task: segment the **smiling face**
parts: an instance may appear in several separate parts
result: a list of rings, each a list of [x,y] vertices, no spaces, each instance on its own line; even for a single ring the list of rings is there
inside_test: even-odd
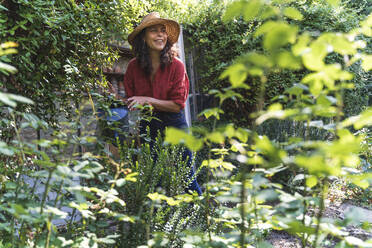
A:
[[[159,52],[163,50],[167,42],[168,35],[167,35],[165,26],[161,24],[151,26],[147,28],[146,27],[144,39],[147,45],[150,50]]]

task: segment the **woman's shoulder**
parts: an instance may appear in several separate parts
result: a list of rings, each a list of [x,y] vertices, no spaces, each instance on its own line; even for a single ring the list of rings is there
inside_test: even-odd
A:
[[[175,68],[177,70],[185,70],[185,66],[184,64],[179,58],[175,57],[174,57],[172,61],[172,62],[171,66]]]
[[[128,66],[133,66],[137,65],[137,58],[136,57],[132,58],[128,63]]]
[[[137,69],[139,66],[136,58],[132,58],[128,63],[126,71],[128,72],[129,71],[137,70]]]

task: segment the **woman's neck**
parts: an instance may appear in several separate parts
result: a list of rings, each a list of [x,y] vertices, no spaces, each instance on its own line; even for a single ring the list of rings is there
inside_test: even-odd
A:
[[[160,65],[160,51],[150,51],[150,56],[153,67],[156,67]]]

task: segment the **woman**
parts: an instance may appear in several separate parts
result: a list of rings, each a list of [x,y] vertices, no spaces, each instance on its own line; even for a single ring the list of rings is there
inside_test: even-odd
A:
[[[132,47],[136,57],[129,62],[124,78],[124,83],[128,105],[129,109],[133,109],[137,104],[142,105],[151,105],[154,110],[154,115],[157,119],[153,119],[149,122],[142,121],[141,126],[141,132],[144,133],[148,125],[152,141],[157,137],[158,132],[164,133],[164,129],[169,126],[180,128],[186,128],[187,126],[183,110],[188,96],[189,88],[189,83],[184,64],[178,58],[174,57],[174,53],[171,48],[177,42],[180,32],[180,27],[178,23],[172,20],[164,19],[160,18],[159,13],[153,12],[143,18],[142,22],[134,30],[129,36],[128,40]],[[192,167],[192,152],[186,148],[182,159],[187,160],[188,165]],[[202,192],[196,180],[193,180],[188,189],[197,192],[200,196]],[[190,178],[194,173],[193,168],[191,168]]]

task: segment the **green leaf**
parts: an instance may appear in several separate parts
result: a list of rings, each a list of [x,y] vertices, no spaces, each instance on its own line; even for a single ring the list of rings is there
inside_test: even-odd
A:
[[[50,161],[47,161],[35,159],[32,161],[37,165],[39,165],[43,167],[56,167],[57,165],[57,164]]]
[[[228,6],[225,13],[223,17],[223,21],[226,22],[232,20],[236,17],[240,16],[242,13],[243,8],[244,10],[244,1],[234,1]]]
[[[318,182],[317,177],[313,176],[310,176],[306,178],[306,186],[310,188],[314,187],[317,183]]]
[[[372,173],[362,173],[364,174],[359,174],[347,175],[347,178],[351,180],[353,184],[354,184],[364,189],[367,189],[369,186],[370,185],[369,180],[371,180],[372,178]]]
[[[213,159],[205,160],[203,161],[201,166],[210,168],[211,169],[215,169],[220,168],[230,170],[230,171],[234,169],[235,167],[232,163],[223,161],[220,157],[219,159]]]
[[[24,208],[23,206],[19,204],[13,204],[15,203],[11,204],[11,208],[15,210],[15,214],[16,216],[23,215],[27,215],[28,213]]]
[[[302,84],[298,83],[299,84],[295,84],[291,87],[285,90],[285,92],[291,95],[293,95],[298,96],[302,94],[304,90],[308,90],[307,86],[306,86]]]
[[[252,20],[256,17],[257,17],[260,11],[262,5],[260,0],[252,0],[250,1],[244,5],[244,10],[243,14],[244,20],[248,22]]]
[[[364,54],[362,57],[362,67],[365,71],[369,71],[372,70],[372,55],[370,55]]]
[[[317,101],[316,99],[318,105],[327,106],[327,107],[337,103],[337,99],[331,96],[323,95],[324,94],[320,95],[317,99]]]
[[[325,64],[323,60],[326,56],[328,52],[327,50],[327,46],[324,42],[316,41],[310,45],[310,50],[302,56],[303,63],[308,70],[318,71],[324,68]]]
[[[117,180],[116,179],[116,183],[115,181],[117,187],[121,187],[124,186],[125,182],[126,182],[125,178],[121,178]]]
[[[364,241],[358,238],[351,236],[347,236],[346,238],[345,236],[345,240],[349,245],[360,247],[371,247],[371,243],[367,242]]]
[[[17,69],[14,67],[8,64],[4,63],[0,61],[0,70],[4,70],[13,74],[17,72]]]
[[[334,51],[343,55],[355,54],[357,52],[356,45],[351,40],[350,42],[346,36],[346,35],[331,33],[324,33],[319,37],[317,41],[320,42],[324,43],[327,47],[328,52],[330,52]]]
[[[279,104],[277,103],[270,106],[267,111],[261,113],[259,117],[256,120],[257,125],[261,125],[264,122],[269,119],[284,119],[297,114],[300,111],[297,109],[287,109],[283,110],[281,104]]]
[[[262,9],[260,15],[257,17],[262,20],[263,20],[276,16],[280,14],[280,9],[277,7],[275,6],[265,5],[260,8]]]
[[[126,175],[125,179],[126,181],[135,182],[137,181],[138,173],[139,172],[135,172],[131,173],[127,175]]]
[[[302,79],[302,81],[301,82],[309,85],[310,92],[316,97],[322,92],[324,86],[323,81],[325,77],[326,76],[322,73],[312,73],[307,75]]]
[[[2,154],[6,156],[13,156],[14,154],[14,150],[10,147],[4,142],[0,141],[0,154]]]
[[[265,68],[269,68],[273,66],[273,63],[271,59],[267,56],[263,54],[260,54],[255,52],[251,52],[241,57],[240,60],[241,61],[245,64],[248,64],[250,68],[250,64],[260,67]]]
[[[200,116],[204,115],[208,120],[211,116],[214,116],[218,121],[220,118],[220,114],[222,114],[225,112],[219,108],[209,108],[211,109],[207,109],[201,112],[199,115]]]
[[[300,166],[301,167],[308,169],[310,174],[312,175],[319,176],[329,175],[333,175],[338,176],[341,172],[340,168],[330,165],[326,162],[324,157],[320,155],[307,156],[297,155],[295,159],[296,164]]]
[[[305,33],[300,36],[299,36],[296,44],[292,46],[292,51],[295,56],[299,56],[302,55],[307,52],[311,51],[309,47],[308,49],[308,45],[310,41],[310,35],[307,33]]]
[[[361,23],[361,29],[363,30],[361,30],[364,35],[370,37],[372,36],[372,14],[371,14],[362,22]]]
[[[197,151],[201,149],[203,145],[203,141],[200,139],[198,139],[191,134],[188,133],[180,129],[170,127],[166,129],[165,134],[165,142],[176,145],[179,144],[185,144],[189,149],[193,151]]]
[[[220,79],[225,79],[223,78],[229,77],[229,80],[233,88],[240,87],[244,82],[247,77],[247,70],[245,66],[243,64],[239,63],[235,63],[227,68],[222,74],[220,77]]]
[[[303,18],[303,17],[302,13],[295,8],[291,7],[286,7],[284,11],[284,15],[289,18],[295,20],[302,20]]]
[[[277,56],[278,66],[284,69],[298,70],[302,68],[301,58],[299,57],[294,56],[291,52],[285,51],[284,52],[280,52]]]
[[[4,49],[16,47],[18,46],[18,44],[14,42],[10,41],[6,42],[5,42],[0,45],[0,47]]]
[[[256,197],[256,200],[259,202],[263,202],[275,200],[278,198],[278,194],[275,190],[271,189],[267,189],[259,191]]]
[[[275,28],[277,24],[276,22],[272,21],[266,21],[265,23],[260,26],[259,27],[255,32],[254,35],[255,39],[256,38],[269,32]]]
[[[218,132],[214,132],[207,134],[206,138],[212,142],[220,144],[224,143],[225,139],[224,135],[222,133]]]
[[[333,6],[334,7],[340,6],[339,5],[341,1],[342,0],[327,0],[327,2]]]
[[[293,221],[289,223],[288,222],[289,229],[288,227],[288,232],[292,234],[300,233],[313,234],[315,233],[315,229],[314,227],[310,227],[303,224],[302,222],[298,221]]]
[[[15,103],[17,102],[12,101],[10,97],[9,98],[9,94],[7,94],[0,92],[0,101],[9,106],[15,108],[17,104]]]
[[[257,244],[257,248],[273,248],[273,247],[269,242],[265,241],[261,241]]]
[[[28,98],[24,97],[19,95],[9,94],[9,96],[11,99],[16,101],[19,102],[27,104],[34,104],[34,102]]]
[[[349,125],[354,125],[355,130],[356,129],[360,129],[363,127],[372,125],[372,107],[369,107],[360,114],[359,115],[350,117],[343,121],[340,125],[341,128],[351,126]]]
[[[264,48],[270,51],[272,51],[280,48],[288,44],[289,43],[294,43],[296,40],[298,30],[298,26],[291,25],[284,23],[275,23],[277,24],[273,27],[275,28],[269,31],[271,32],[266,33],[264,37],[263,44]]]

